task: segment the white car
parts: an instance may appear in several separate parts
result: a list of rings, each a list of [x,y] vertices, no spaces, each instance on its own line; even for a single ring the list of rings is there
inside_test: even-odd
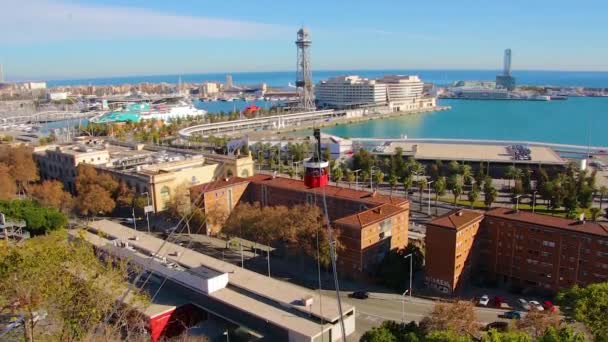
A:
[[[530,306],[538,311],[544,311],[544,309],[542,305],[538,301],[532,300],[527,303],[530,305]]]
[[[519,300],[518,298],[518,302],[521,308],[525,310],[530,310],[531,307],[529,303],[524,299],[520,298]]]
[[[483,306],[487,306],[489,304],[489,300],[490,300],[488,296],[489,295],[483,295],[479,300],[479,305]]]

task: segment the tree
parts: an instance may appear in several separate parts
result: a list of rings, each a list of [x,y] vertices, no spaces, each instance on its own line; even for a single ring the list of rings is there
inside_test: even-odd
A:
[[[396,175],[395,174],[391,174],[389,177],[389,182],[388,180],[390,187],[391,191],[391,195],[398,181],[398,179]]]
[[[37,167],[32,154],[32,149],[23,145],[16,147],[11,147],[6,151],[0,153],[0,162],[2,162],[9,167],[9,173],[16,183],[17,189],[20,193],[27,191],[27,185],[31,182],[39,180]]]
[[[392,250],[387,253],[376,268],[377,277],[384,285],[401,293],[409,287],[409,275],[410,260],[405,258],[407,255],[412,254],[412,264],[414,273],[422,269],[424,258],[422,251],[415,245],[409,244],[406,248],[397,250]]]
[[[64,212],[68,212],[72,207],[73,201],[71,195],[63,190],[63,185],[61,182],[54,180],[46,180],[39,184],[35,184],[30,188],[30,192],[33,199],[42,206],[56,208]]]
[[[116,199],[116,203],[121,207],[129,207],[133,205],[133,203],[135,196],[134,191],[123,181],[122,180],[119,184],[118,188],[117,188],[115,197]]]
[[[373,173],[374,182],[376,183],[376,189],[378,189],[381,183],[384,181],[385,175],[383,172],[376,169]]]
[[[484,203],[488,209],[491,208],[492,202],[493,204],[497,197],[497,191],[494,187],[490,185],[490,186],[485,188],[484,191]]]
[[[108,191],[101,186],[96,184],[92,184],[87,186],[84,191],[80,191],[77,197],[76,206],[77,211],[82,215],[87,216],[94,216],[100,214],[106,214],[113,211],[115,207],[115,203]]]
[[[412,175],[406,175],[403,179],[403,180],[402,184],[404,188],[405,196],[407,198],[409,194],[409,192],[413,185],[413,180],[411,176]]]
[[[586,325],[598,341],[608,339],[608,325],[605,324],[608,320],[608,282],[603,282],[589,285],[585,287],[580,287],[576,285],[570,289],[559,292],[557,296],[557,302],[561,305],[561,309],[565,314]]]
[[[341,167],[339,166],[338,166],[333,169],[333,175],[332,173],[333,178],[336,183],[336,184],[341,181],[344,177],[344,174]]]
[[[523,174],[522,170],[518,168],[513,165],[509,165],[506,170],[505,172],[505,176],[510,179],[509,180],[509,189],[511,186],[511,181],[513,180],[520,179],[524,175]]]
[[[560,328],[550,327],[545,330],[544,334],[538,337],[537,340],[539,342],[585,342],[585,337],[583,334],[575,332],[570,326],[565,326]]]
[[[421,208],[422,206],[422,198],[423,192],[427,189],[428,185],[428,183],[427,179],[423,177],[424,178],[420,178],[417,182],[417,184],[419,192],[419,202]]]
[[[346,174],[346,182],[350,183],[349,184],[349,188],[352,184],[352,183],[356,181],[356,175],[349,169],[347,169]]]
[[[476,183],[468,193],[468,201],[470,202],[471,208],[474,208],[474,205],[477,200],[479,197],[480,191]]]
[[[484,336],[483,334],[480,340],[484,342],[532,342],[531,337],[527,333],[518,331],[514,331],[500,332],[495,329],[490,329]]]
[[[479,328],[477,321],[473,302],[466,301],[457,301],[452,303],[442,302],[436,302],[433,311],[420,323],[425,326],[426,331],[450,331],[459,335],[474,334]]]
[[[473,180],[473,174],[471,166],[466,164],[464,164],[460,166],[460,174],[463,178],[464,184],[469,185],[471,185]]]
[[[54,232],[48,235],[35,237],[27,240],[20,245],[10,245],[0,249],[0,302],[3,306],[7,305],[14,313],[23,315],[25,319],[23,340],[28,341],[40,340],[73,341],[86,340],[113,309],[117,299],[128,285],[126,281],[127,271],[126,265],[120,262],[102,262],[97,258],[91,245],[76,238],[69,243],[65,232]],[[42,328],[37,328],[37,313],[47,311],[46,325]],[[132,292],[135,303],[146,305],[147,299],[136,289]],[[117,325],[125,324],[125,319],[117,318]]]
[[[593,207],[589,210],[590,212],[592,221],[597,221],[597,217],[598,218],[601,211],[601,209],[597,207]]]
[[[599,207],[601,211],[603,204],[603,200],[608,194],[608,187],[604,186],[602,186],[599,188],[600,200],[600,205]]]
[[[446,178],[442,176],[435,180],[433,184],[433,186],[435,194],[435,214],[438,215],[438,201],[439,197],[445,195],[446,187]]]
[[[361,337],[359,341],[362,342],[396,342],[397,340],[395,336],[384,326],[374,327],[370,330],[364,333]]]
[[[26,229],[33,235],[41,235],[52,231],[61,229],[67,225],[68,221],[66,216],[55,208],[45,208],[32,201],[24,200],[14,200],[12,201],[0,201],[0,212],[4,213],[9,219],[23,220],[26,224]]]
[[[426,336],[424,340],[426,342],[468,342],[473,341],[469,335],[460,335],[452,331],[448,330],[443,331],[432,331],[428,334]]]
[[[460,184],[456,184],[451,190],[453,197],[454,195],[454,200],[453,204],[456,205],[458,198],[461,196],[462,192],[462,187]]]
[[[561,319],[559,315],[553,312],[545,311],[541,312],[536,310],[531,310],[517,322],[517,328],[528,333],[533,337],[536,338],[540,336],[545,333],[548,328],[558,328],[561,322]]]
[[[461,168],[460,164],[456,161],[450,161],[448,165],[448,168],[449,176],[452,176],[460,173],[461,169]]]
[[[358,169],[362,170],[362,172],[369,172],[370,168],[375,165],[375,157],[365,149],[361,149],[353,155],[353,169],[357,170]]]
[[[9,167],[5,163],[0,163],[0,200],[10,200],[14,198],[17,192],[17,188],[15,180],[11,176]]]

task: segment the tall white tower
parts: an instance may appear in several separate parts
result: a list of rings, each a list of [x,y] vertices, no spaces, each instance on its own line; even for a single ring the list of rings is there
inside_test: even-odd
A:
[[[296,85],[299,96],[299,108],[306,110],[314,110],[315,108],[311,66],[310,51],[311,41],[309,31],[304,27],[297,31],[297,39],[295,43],[297,47],[297,62]]]
[[[509,48],[504,51],[503,72],[503,76],[511,76],[511,49]]]
[[[4,81],[3,66],[4,65],[0,64],[0,83],[3,83]]]

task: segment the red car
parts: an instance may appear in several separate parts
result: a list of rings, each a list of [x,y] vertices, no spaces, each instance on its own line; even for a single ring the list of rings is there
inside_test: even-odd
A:
[[[498,296],[495,296],[492,301],[492,305],[500,308],[503,302],[503,301],[502,297]]]
[[[542,305],[544,309],[548,311],[549,312],[556,312],[557,310],[557,308],[552,302],[547,300],[548,301],[544,301]]]

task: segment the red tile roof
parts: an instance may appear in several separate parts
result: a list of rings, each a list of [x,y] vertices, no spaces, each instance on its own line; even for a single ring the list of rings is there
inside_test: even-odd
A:
[[[552,228],[584,233],[599,236],[608,236],[608,226],[605,224],[587,221],[583,222],[579,222],[574,220],[566,219],[559,217],[539,214],[523,211],[515,211],[512,209],[502,207],[493,209],[484,214],[488,217],[493,217],[516,221],[548,227]]]
[[[336,224],[352,226],[359,228],[367,226],[371,224],[379,222],[391,217],[399,213],[406,211],[406,209],[390,204],[381,204],[381,205],[355,214],[338,219],[334,221]]]
[[[471,210],[455,210],[448,213],[438,217],[428,223],[430,225],[432,225],[450,229],[459,230],[470,225],[475,222],[483,219],[484,215],[482,212],[475,211]]]
[[[328,185],[322,188],[310,188],[305,185],[303,181],[299,180],[281,177],[273,177],[269,175],[258,174],[247,179],[255,183],[297,191],[305,192],[320,193],[324,191],[326,196],[343,198],[360,201],[368,203],[384,204],[387,203],[397,205],[401,205],[408,202],[408,200],[402,197],[392,196],[388,196],[376,193]]]
[[[191,193],[207,192],[212,191],[223,188],[229,186],[241,183],[249,182],[249,178],[233,177],[225,179],[224,178],[215,180],[215,181],[193,186],[190,189]]]

